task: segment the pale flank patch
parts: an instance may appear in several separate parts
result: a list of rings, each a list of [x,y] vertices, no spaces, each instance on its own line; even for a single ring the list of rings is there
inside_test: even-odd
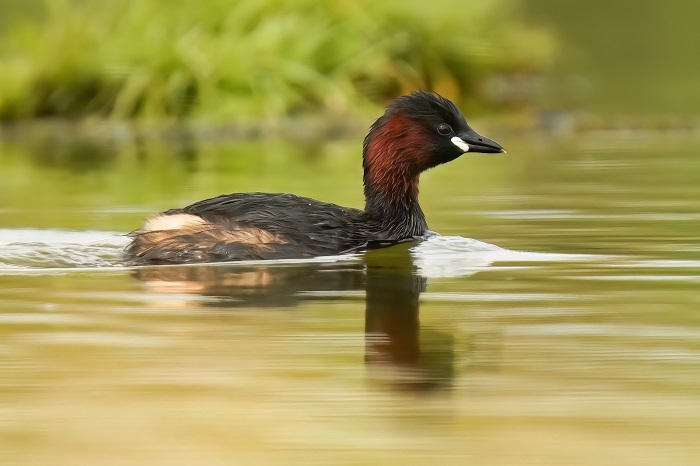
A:
[[[162,214],[147,220],[142,230],[144,232],[158,231],[184,229],[198,226],[202,226],[207,223],[204,219],[198,216],[187,214],[180,214],[164,215]]]
[[[142,228],[132,234],[135,238],[128,248],[128,253],[134,257],[141,257],[150,253],[156,254],[158,260],[180,262],[206,262],[214,247],[224,248],[228,245],[248,246],[248,252],[263,252],[272,251],[274,244],[288,244],[287,239],[270,231],[254,227],[237,225],[234,221],[210,222],[198,216],[189,214],[180,213],[170,215],[162,214],[149,219]],[[221,254],[220,250],[214,254]]]
[[[456,136],[451,138],[451,142],[465,153],[469,151],[470,147],[465,141],[460,138]]]

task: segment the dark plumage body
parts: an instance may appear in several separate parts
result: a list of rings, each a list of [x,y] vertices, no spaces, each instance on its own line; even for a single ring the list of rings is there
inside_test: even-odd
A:
[[[436,94],[418,92],[393,101],[383,116],[373,124],[363,146],[363,159],[366,206],[364,211],[289,194],[245,193],[222,195],[195,203],[184,208],[170,210],[149,220],[143,228],[132,233],[133,241],[125,250],[127,262],[140,265],[156,264],[299,258],[338,254],[376,245],[388,244],[428,233],[427,223],[418,203],[418,177],[421,172],[436,165],[452,160],[468,150],[483,152],[503,152],[499,145],[475,133],[452,103]]]

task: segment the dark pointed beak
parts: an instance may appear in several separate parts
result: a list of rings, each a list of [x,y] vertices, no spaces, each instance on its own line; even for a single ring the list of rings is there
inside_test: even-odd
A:
[[[454,144],[465,152],[492,153],[506,153],[505,149],[500,145],[494,141],[480,135],[470,128],[467,132],[462,133],[458,136],[453,137],[451,141]]]

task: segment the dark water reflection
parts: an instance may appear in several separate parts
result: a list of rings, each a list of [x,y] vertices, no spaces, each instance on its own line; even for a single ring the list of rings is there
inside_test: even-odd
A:
[[[421,339],[419,295],[426,289],[427,279],[417,274],[409,252],[398,247],[390,251],[371,251],[366,254],[366,298],[365,323],[366,347],[365,362],[383,369],[393,369],[380,374],[386,376],[396,386],[417,390],[425,390],[449,385],[454,375],[451,337],[448,333],[437,332],[438,339],[433,338],[431,346],[427,346]],[[437,347],[444,350],[439,352],[433,351]]]
[[[394,386],[414,390],[425,390],[448,386],[453,375],[450,334],[436,332],[440,340],[433,338],[428,348],[421,344],[419,295],[426,289],[427,278],[418,274],[409,250],[414,244],[403,244],[390,249],[369,251],[358,260],[326,267],[315,264],[300,264],[268,267],[264,266],[219,265],[211,266],[160,266],[137,268],[133,273],[134,277],[146,283],[150,290],[168,293],[194,293],[213,298],[212,305],[235,308],[293,308],[308,300],[327,299],[332,296],[344,297],[349,292],[363,292],[365,299],[365,362],[380,369],[375,375]],[[436,346],[444,349],[439,352],[429,351]]]

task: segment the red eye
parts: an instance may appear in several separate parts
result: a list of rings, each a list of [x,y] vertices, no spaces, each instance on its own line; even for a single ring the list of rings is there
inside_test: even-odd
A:
[[[452,133],[452,129],[449,124],[441,123],[443,124],[438,125],[437,130],[440,135],[446,136]]]

